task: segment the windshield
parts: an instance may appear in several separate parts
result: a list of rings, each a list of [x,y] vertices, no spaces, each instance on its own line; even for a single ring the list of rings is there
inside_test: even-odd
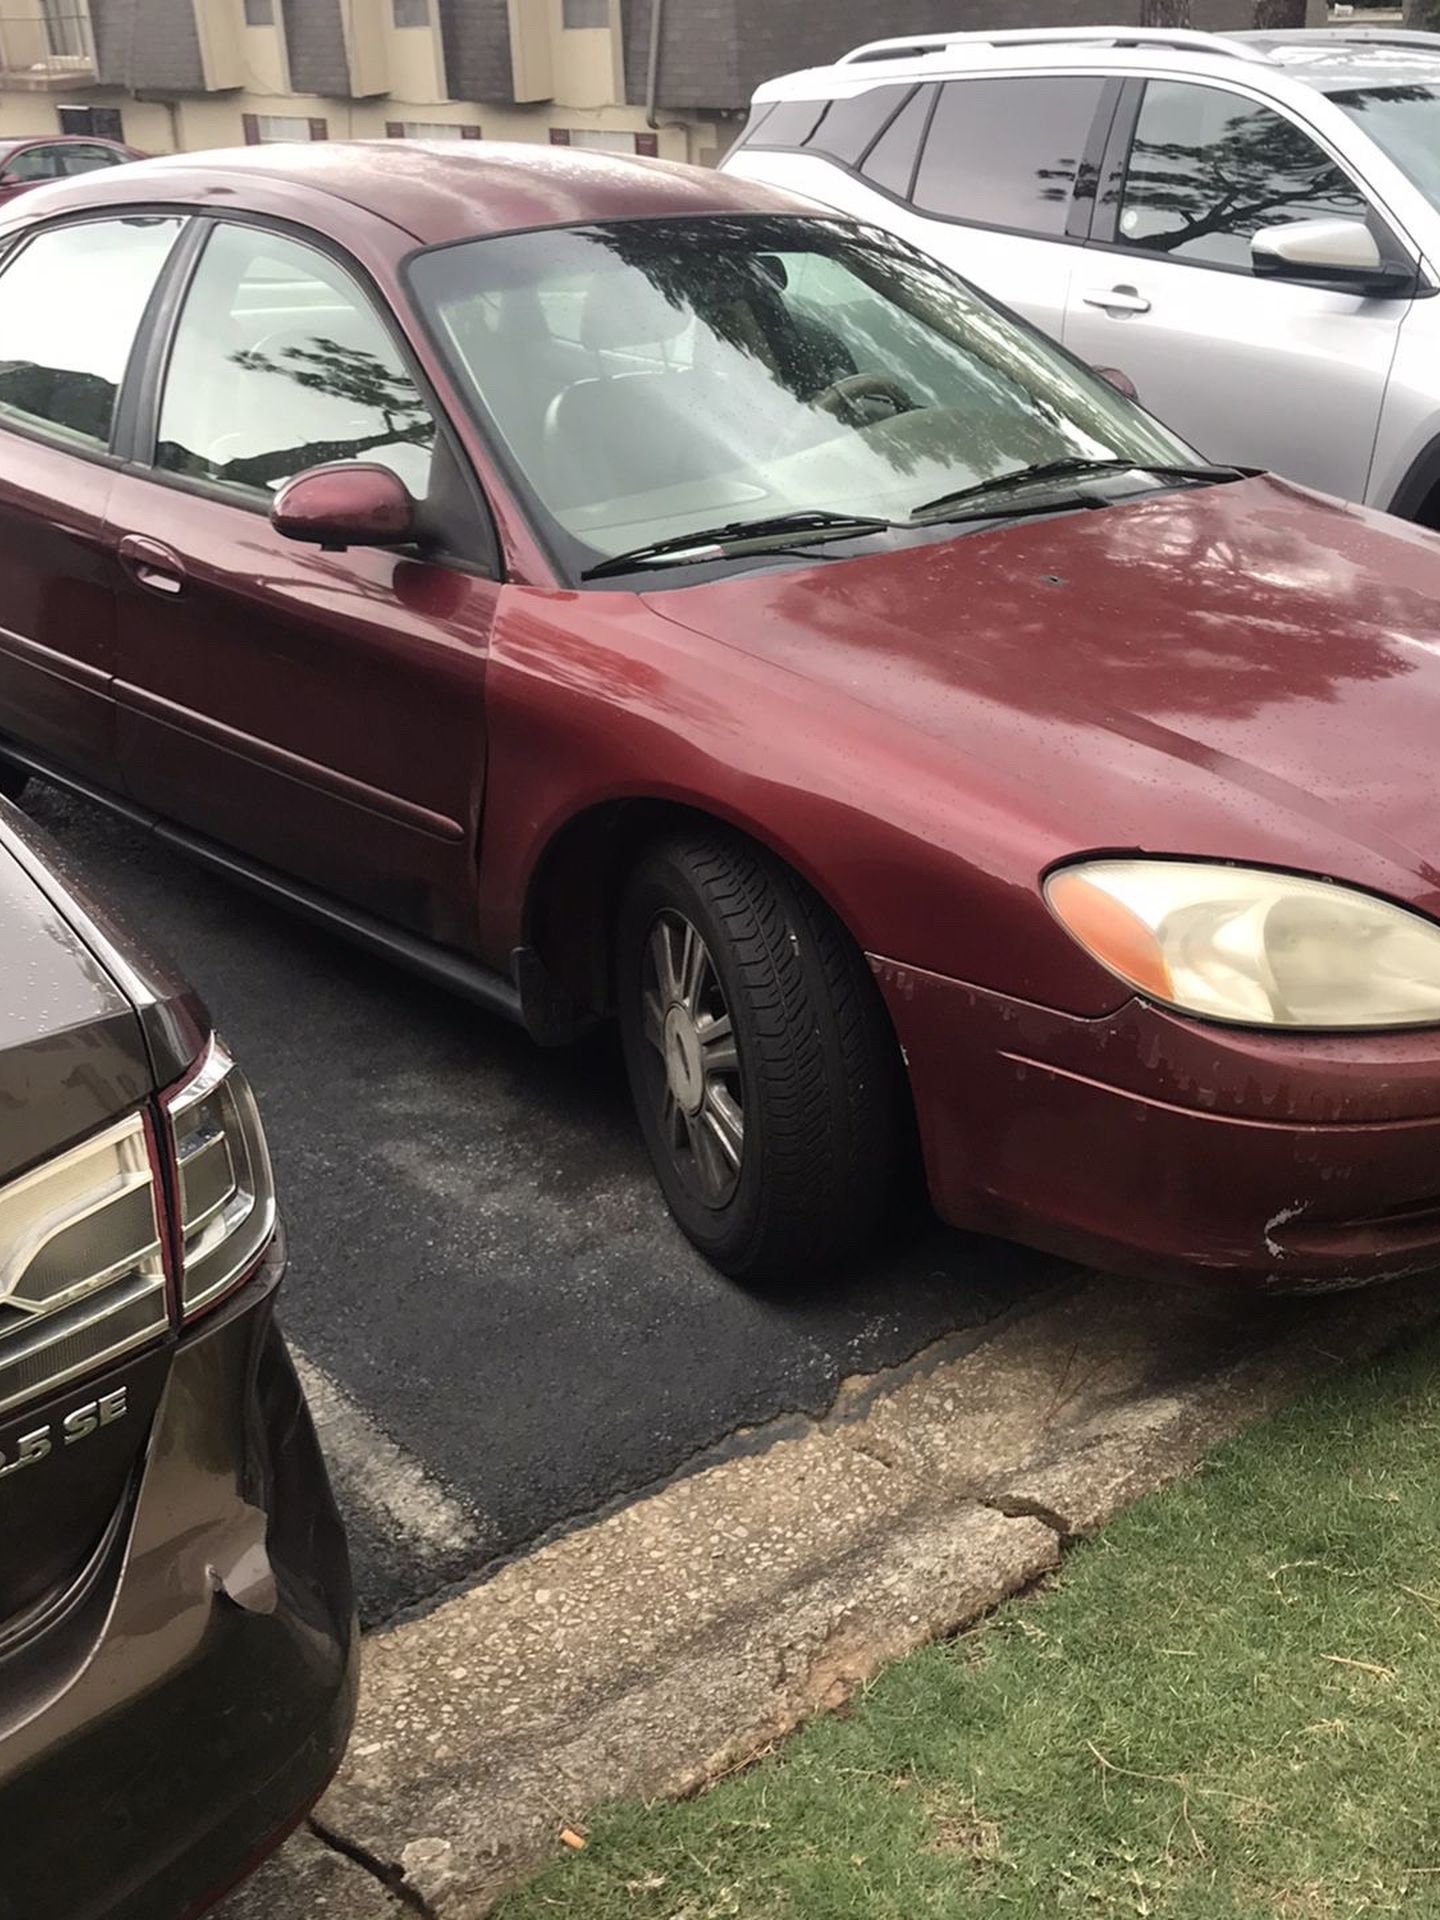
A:
[[[491,420],[527,487],[568,544],[574,565],[728,524],[800,512],[902,519],[936,497],[1020,469],[1071,459],[1174,463],[1194,458],[1182,444],[1108,385],[947,273],[883,237],[820,218],[757,216],[631,222],[485,238],[421,254],[410,268],[414,293],[470,402]]]
[[[1398,165],[1432,202],[1440,207],[1440,87],[1409,81],[1395,82],[1330,93],[1329,98],[1362,126],[1383,152]]]

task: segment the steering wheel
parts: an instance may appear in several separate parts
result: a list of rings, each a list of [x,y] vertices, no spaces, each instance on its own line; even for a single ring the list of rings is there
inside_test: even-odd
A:
[[[912,396],[894,379],[879,373],[857,373],[839,378],[813,396],[814,404],[837,417],[846,418],[857,424],[864,424],[863,415],[855,403],[868,398],[882,399],[890,404],[892,416],[913,410],[915,403]]]

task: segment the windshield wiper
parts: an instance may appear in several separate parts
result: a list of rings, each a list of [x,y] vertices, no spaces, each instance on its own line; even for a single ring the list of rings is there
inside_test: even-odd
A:
[[[753,549],[813,544],[818,540],[850,538],[891,529],[900,523],[874,516],[863,516],[822,509],[810,509],[744,521],[736,521],[659,541],[611,556],[585,569],[581,577],[588,580],[668,561],[677,564],[698,563]]]
[[[1204,464],[1167,464],[1117,458],[1087,458],[1071,456],[1018,469],[938,496],[914,509],[910,517],[912,523],[923,522],[927,517],[944,515],[948,509],[1010,491],[1015,488],[1054,479],[1074,479],[1133,471],[1165,480],[1215,482],[1242,477],[1242,468]]]

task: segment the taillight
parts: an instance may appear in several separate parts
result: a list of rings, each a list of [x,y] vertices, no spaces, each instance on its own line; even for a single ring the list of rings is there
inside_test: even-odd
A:
[[[262,1124],[250,1085],[218,1038],[212,1037],[202,1062],[190,1079],[161,1102],[170,1127],[177,1179],[181,1253],[179,1291],[181,1311],[187,1318],[210,1306],[236,1282],[264,1248],[274,1229],[276,1213],[272,1172]]]
[[[0,1188],[0,1413],[159,1337],[170,1323],[156,1181],[144,1119],[135,1114]]]

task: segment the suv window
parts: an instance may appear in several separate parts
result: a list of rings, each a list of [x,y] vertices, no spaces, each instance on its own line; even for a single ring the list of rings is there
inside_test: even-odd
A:
[[[314,249],[264,230],[226,224],[210,238],[187,297],[173,346],[162,404],[155,464],[162,469],[267,496],[296,473],[320,464],[351,459],[377,461],[393,469],[419,500],[426,497],[436,430],[433,416],[371,304],[341,267]]]
[[[1058,238],[1064,233],[1071,197],[1104,90],[1103,77],[1039,77],[948,82],[941,88],[916,177],[913,203],[922,210],[978,224]]]
[[[827,107],[814,131],[805,143],[805,150],[823,154],[847,165],[855,165],[913,90],[909,85],[875,86],[857,95],[835,99]]]
[[[936,90],[932,84],[919,87],[877,140],[866,157],[861,170],[864,176],[878,187],[900,197],[908,197],[915,169],[918,147]]]
[[[133,217],[127,219],[77,223],[38,233],[0,273],[0,421],[47,428],[61,437],[93,446],[108,445],[118,391],[145,307],[182,222],[176,217]]]
[[[1251,237],[1268,226],[1317,217],[1342,216],[1365,218],[1369,210],[1364,196],[1307,133],[1278,112],[1223,89],[1196,84],[1152,81],[1146,85],[1122,192],[1117,239],[1126,245],[1208,265],[1249,270]]]

